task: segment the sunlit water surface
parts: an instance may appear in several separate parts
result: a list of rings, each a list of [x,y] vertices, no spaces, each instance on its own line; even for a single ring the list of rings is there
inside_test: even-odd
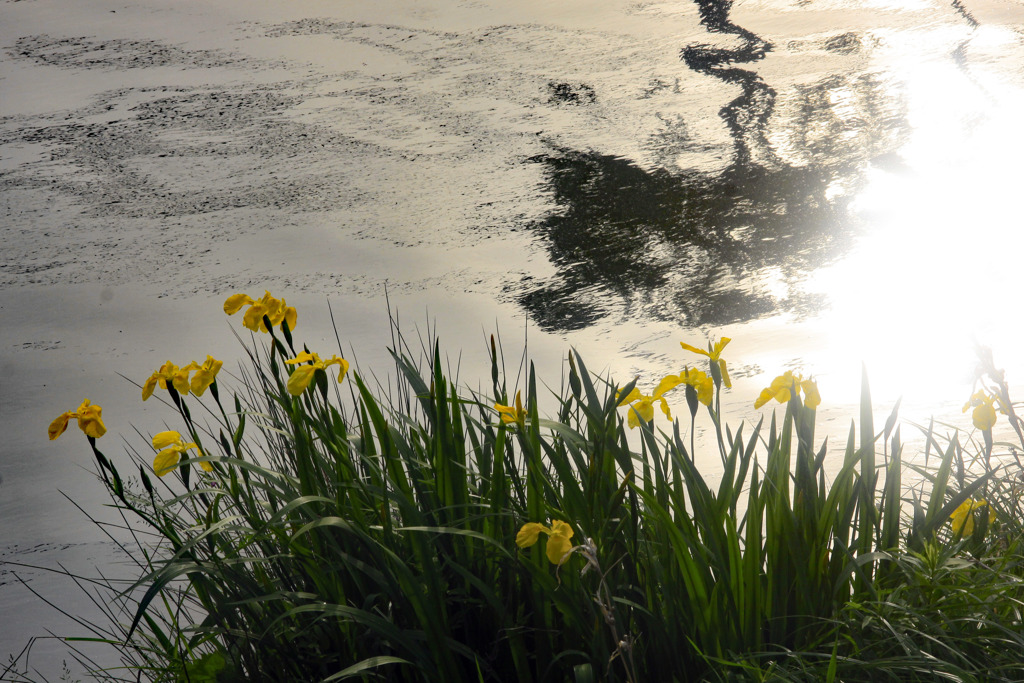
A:
[[[593,369],[646,387],[691,361],[677,344],[725,336],[735,387],[724,398],[730,420],[758,420],[752,400],[775,375],[792,368],[817,377],[823,398],[818,437],[845,443],[866,367],[880,419],[901,397],[904,418],[971,429],[961,409],[973,389],[975,342],[989,345],[1018,393],[1024,372],[1017,307],[1024,70],[1024,8],[1012,2],[801,1],[581,3],[391,2],[351,7],[315,1],[254,8],[245,3],[201,7],[151,0],[133,5],[35,0],[0,7],[0,184],[5,255],[0,271],[0,409],[6,429],[0,457],[0,613],[24,615],[18,627],[0,623],[0,653],[18,651],[29,633],[68,628],[14,577],[88,615],[88,602],[53,575],[24,566],[116,567],[117,553],[58,491],[96,511],[102,499],[75,430],[51,444],[42,435],[51,418],[88,396],[106,409],[108,455],[139,447],[173,417],[116,373],[139,382],[168,358],[180,362],[212,353],[233,369],[242,355],[219,306],[229,293],[268,289],[300,308],[299,337],[313,349],[334,349],[328,300],[348,355],[366,372],[389,373],[386,289],[410,337],[434,324],[463,380],[474,387],[487,375],[486,339],[499,332],[513,376],[524,340],[542,376],[557,384],[568,347],[578,348]],[[57,661],[61,648],[48,644],[41,659]],[[914,456],[914,428],[903,433]],[[714,455],[701,463],[714,478]]]

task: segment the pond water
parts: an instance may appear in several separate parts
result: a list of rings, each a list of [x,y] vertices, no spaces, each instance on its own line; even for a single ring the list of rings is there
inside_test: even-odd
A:
[[[440,0],[236,2],[8,0],[0,5],[0,236],[0,411],[6,428],[0,454],[0,612],[24,615],[0,626],[0,654],[19,651],[28,636],[68,624],[32,596],[28,586],[89,612],[67,579],[17,564],[87,570],[113,563],[110,546],[60,492],[89,508],[102,501],[83,442],[74,433],[50,444],[43,435],[51,419],[87,397],[104,406],[110,455],[162,428],[170,413],[139,401],[136,386],[165,360],[242,357],[220,304],[231,293],[270,291],[301,310],[297,335],[313,349],[334,348],[328,301],[349,355],[368,371],[387,372],[387,295],[408,333],[435,328],[468,383],[483,375],[486,336],[498,330],[512,358],[526,342],[542,376],[556,381],[567,349],[576,346],[595,369],[646,384],[690,361],[677,344],[726,336],[735,386],[725,406],[734,419],[757,419],[752,398],[785,368],[816,375],[823,397],[821,434],[843,439],[857,401],[862,363],[869,370],[876,407],[884,415],[901,395],[904,417],[971,426],[959,410],[972,391],[975,340],[991,345],[1018,393],[1024,372],[1016,291],[1021,234],[1017,204],[1024,151],[1024,6],[1011,0],[689,0],[678,2]]]

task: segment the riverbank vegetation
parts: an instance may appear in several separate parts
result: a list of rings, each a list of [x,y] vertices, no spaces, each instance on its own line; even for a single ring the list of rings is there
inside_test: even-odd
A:
[[[389,385],[373,382],[336,355],[325,358],[293,338],[298,312],[268,294],[260,300],[236,294],[224,304],[257,339],[233,385],[214,358],[178,366],[168,360],[141,386],[143,399],[157,397],[178,413],[178,429],[157,432],[137,451],[117,454],[106,444],[101,409],[88,401],[55,419],[49,435],[57,439],[76,419],[123,524],[112,536],[139,564],[134,585],[106,584],[111,625],[93,635],[118,650],[125,666],[95,673],[100,680],[213,681],[684,681],[1024,681],[1024,515],[1019,444],[993,442],[996,421],[1022,431],[1002,374],[986,354],[977,392],[968,402],[973,432],[923,428],[923,452],[905,453],[896,411],[881,425],[874,421],[867,380],[845,445],[815,440],[816,408],[823,399],[813,378],[783,372],[757,398],[756,423],[726,424],[719,409],[730,384],[726,338],[706,346],[682,343],[679,370],[651,388],[596,375],[572,352],[560,387],[544,384],[529,366],[523,387],[508,386],[499,346],[491,340],[491,371],[484,390],[454,384],[435,341],[419,363],[399,336],[392,351],[397,371]],[[20,661],[3,674],[9,680],[31,679]],[[713,480],[700,464],[715,463]],[[697,426],[711,437],[695,441]]]

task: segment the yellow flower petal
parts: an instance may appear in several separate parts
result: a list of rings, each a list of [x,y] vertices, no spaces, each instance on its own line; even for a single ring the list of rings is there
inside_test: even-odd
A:
[[[634,402],[631,407],[631,414],[635,411],[638,417],[645,422],[650,422],[654,419],[653,397],[644,396],[639,400]]]
[[[348,361],[344,359],[338,358],[337,363],[339,366],[339,371],[337,381],[341,383],[349,371],[350,365]]]
[[[321,362],[318,354],[306,351],[302,351],[294,358],[283,361],[287,364],[291,365],[310,362],[318,363]]]
[[[698,348],[688,344],[680,342],[683,349],[692,352],[709,357],[710,360],[715,362],[719,361],[721,352],[731,340],[729,337],[723,337],[713,345],[710,351]]]
[[[714,392],[714,385],[713,380],[709,377],[705,376],[703,380],[696,385],[698,401],[707,406],[710,406]]]
[[[664,398],[658,397],[660,402],[662,411],[665,415],[670,422],[672,418],[669,406],[667,402]]]
[[[631,430],[640,426],[640,419],[636,411],[632,409],[632,406],[631,406],[627,416],[627,423]]]
[[[101,417],[102,409],[99,405],[86,405],[89,403],[87,399],[80,408],[77,414],[80,429],[88,436],[95,438],[101,438],[107,431]]]
[[[983,404],[976,407],[972,412],[972,419],[975,426],[982,431],[988,431],[992,429],[997,419],[996,411],[991,404]]]
[[[160,380],[160,375],[157,373],[153,373],[146,381],[142,390],[142,400],[145,401],[152,395]]]
[[[311,382],[317,368],[315,365],[303,365],[296,368],[292,373],[287,382],[287,389],[290,394],[294,396],[301,395],[307,388]]]
[[[634,401],[638,399],[642,396],[638,388],[634,387],[626,396],[619,399],[618,405],[621,406]]]
[[[507,406],[499,403],[495,403],[493,408],[498,412],[502,422],[507,423],[515,422],[515,411],[513,407]]]
[[[187,365],[179,368],[174,372],[171,378],[172,384],[177,392],[183,396],[190,394],[189,373],[199,367],[194,361]]]
[[[525,425],[526,413],[522,407],[521,396],[521,392],[517,392],[515,402],[515,407],[507,406],[497,403],[494,404],[495,409],[499,412],[502,423],[507,424],[514,424]]]
[[[692,387],[696,390],[698,400],[705,405],[710,405],[713,398],[714,390],[714,384],[712,378],[704,372],[694,368],[687,368],[681,373],[681,377],[686,384]]]
[[[565,560],[572,547],[571,541],[567,536],[553,534],[547,539],[546,548],[546,554],[549,561],[554,564],[559,565]]]
[[[550,533],[548,529],[539,523],[532,522],[523,525],[517,534],[516,539],[517,546],[521,548],[527,548],[533,546],[537,542],[539,535],[542,531]]]
[[[169,448],[158,453],[153,462],[153,467],[156,474],[161,478],[172,471],[179,461],[181,453],[178,449]]]
[[[102,409],[100,406],[91,404],[90,399],[84,399],[82,403],[78,408],[71,416],[77,418],[79,427],[86,435],[95,438],[99,438],[107,431],[101,417]]]
[[[788,402],[791,398],[794,391],[798,391],[799,383],[801,379],[799,375],[794,375],[791,371],[787,371],[782,375],[778,376],[772,380],[770,386],[762,391],[754,405],[755,409],[759,408],[771,400],[774,399],[782,403]]]
[[[727,388],[732,388],[732,384],[727,370],[726,361],[719,359],[719,365],[722,377],[723,383]]]
[[[774,398],[775,394],[768,387],[762,390],[759,396],[755,401],[754,406],[755,410],[760,408]]]
[[[670,391],[684,381],[679,375],[670,374],[662,378],[652,394],[652,397],[657,398]]]
[[[708,356],[710,355],[708,351],[693,346],[682,342],[680,342],[681,347],[685,350],[696,353],[702,355]]]
[[[224,312],[229,315],[233,315],[239,311],[243,305],[255,303],[248,295],[241,293],[230,296],[224,303]]]
[[[571,526],[571,525],[564,521],[558,520],[553,520],[551,527],[551,535],[563,536],[567,538],[572,538],[574,531]]]
[[[1000,402],[1000,410],[1003,411],[1001,402],[997,396],[990,394],[983,389],[974,393],[971,398],[964,406],[963,412],[973,406],[972,419],[975,427],[983,431],[987,431],[991,430],[997,419],[995,403]]]
[[[182,435],[176,431],[163,431],[153,436],[152,443],[153,448],[157,450],[161,450],[169,447],[173,445],[177,445],[180,447],[182,443]]]
[[[257,302],[250,306],[243,317],[243,326],[255,332],[267,332],[266,328],[263,322],[263,317],[267,311],[265,306]]]
[[[202,396],[206,390],[215,380],[216,376],[224,362],[215,359],[209,355],[202,366],[198,368],[190,384],[191,391],[198,396]]]
[[[157,372],[157,375],[160,388],[165,389],[167,388],[167,382],[173,379],[174,374],[178,371],[178,367],[168,359],[160,368]]]
[[[65,412],[52,421],[48,428],[49,439],[53,440],[59,437],[67,428],[69,421],[74,414],[70,412]]]
[[[278,326],[284,318],[284,308],[283,301],[276,299],[272,299],[267,307],[266,314],[272,327]]]
[[[804,405],[813,410],[817,408],[821,401],[820,395],[815,381],[811,380],[804,380],[800,385],[805,395]]]
[[[973,533],[974,527],[974,512],[988,505],[985,500],[966,499],[950,516],[953,533],[957,535],[969,536]],[[993,511],[989,509],[989,522],[994,521],[995,516]]]

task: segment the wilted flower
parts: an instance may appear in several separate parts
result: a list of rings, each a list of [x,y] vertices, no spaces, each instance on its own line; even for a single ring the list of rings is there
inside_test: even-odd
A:
[[[540,533],[548,535],[546,546],[546,555],[551,563],[559,565],[565,560],[572,547],[571,539],[574,533],[572,528],[566,521],[554,520],[550,527],[537,523],[528,523],[523,525],[516,537],[516,544],[521,548],[527,548],[533,546],[538,540]]]
[[[754,404],[755,409],[761,407],[768,402],[773,399],[781,403],[785,403],[798,396],[801,390],[805,393],[804,405],[813,410],[819,405],[821,400],[816,383],[813,379],[803,379],[801,375],[788,371],[781,375],[776,377],[768,388],[763,390]]]
[[[172,471],[179,461],[181,457],[188,449],[196,449],[197,457],[202,457],[202,453],[194,442],[185,443],[181,434],[176,431],[164,431],[155,435],[152,440],[153,448],[159,451],[153,462],[153,467],[156,474],[161,477]],[[213,471],[212,464],[203,460],[200,465],[204,471]]]
[[[335,355],[324,361],[315,353],[304,351],[294,358],[285,361],[286,364],[295,365],[302,363],[310,363],[306,365],[300,365],[294,369],[287,383],[287,390],[292,396],[297,396],[303,393],[310,384],[317,369],[323,370],[332,365],[339,365],[338,383],[342,382],[349,369],[349,362]]]
[[[243,325],[253,331],[268,332],[263,320],[264,316],[270,319],[271,326],[275,327],[286,321],[289,329],[293,330],[297,322],[297,312],[295,308],[288,306],[284,300],[275,298],[266,290],[264,295],[260,300],[255,300],[243,293],[233,295],[225,301],[224,310],[226,314],[233,315],[246,305],[250,306],[243,317]]]
[[[516,424],[520,426],[525,426],[526,411],[523,408],[521,400],[521,393],[517,391],[514,407],[505,405],[495,402],[494,407],[498,412],[503,424]]]
[[[968,498],[956,508],[950,516],[950,520],[953,533],[959,536],[970,536],[974,530],[974,513],[984,507],[988,507],[987,501],[983,500],[976,500]],[[989,508],[988,513],[988,523],[995,521],[995,512]]]
[[[85,399],[76,411],[65,412],[52,421],[48,429],[49,440],[53,440],[59,437],[67,428],[70,419],[77,419],[80,429],[88,436],[95,438],[100,438],[107,432],[101,416],[102,409],[99,405],[91,404],[90,399]]]
[[[722,351],[731,340],[729,337],[723,337],[713,345],[709,342],[707,351],[682,342],[680,342],[682,349],[707,356],[712,364],[717,366],[724,384],[728,388],[732,387],[725,360],[720,357]],[[710,404],[707,401],[706,405]]]

